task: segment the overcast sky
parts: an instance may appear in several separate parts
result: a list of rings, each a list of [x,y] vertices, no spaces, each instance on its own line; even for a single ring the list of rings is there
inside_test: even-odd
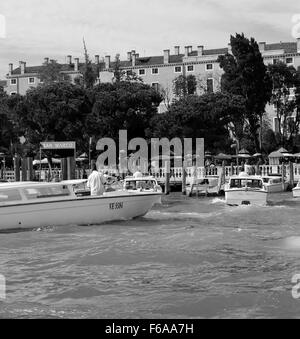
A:
[[[101,56],[110,55],[114,58],[115,54],[119,52],[124,59],[127,51],[134,49],[142,56],[147,55],[162,55],[164,49],[172,49],[176,45],[184,46],[189,45],[197,46],[202,44],[207,48],[225,47],[229,43],[230,34],[244,32],[248,37],[252,36],[258,41],[274,42],[285,41],[294,41],[291,32],[293,26],[292,19],[293,15],[300,13],[299,1],[294,0],[163,0],[24,0],[0,0],[0,13],[6,17],[6,39],[1,38],[0,31],[0,79],[5,78],[10,61],[16,66],[20,60],[26,61],[28,65],[37,65],[43,62],[44,56],[63,62],[68,54],[83,59],[82,37],[85,37],[90,56],[97,54]]]

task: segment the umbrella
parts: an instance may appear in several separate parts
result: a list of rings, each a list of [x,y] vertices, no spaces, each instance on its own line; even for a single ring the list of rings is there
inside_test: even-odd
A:
[[[46,158],[42,159],[41,161],[39,160],[35,160],[33,161],[33,165],[46,164],[48,164],[48,159]],[[52,159],[52,163],[55,164],[60,164],[61,162],[61,160],[57,159]]]
[[[263,155],[261,153],[257,153],[252,156],[254,157],[261,157]]]
[[[269,155],[269,158],[281,158],[285,156],[281,153],[282,152],[277,151],[273,152]]]
[[[219,153],[216,157],[215,155],[215,159],[224,160],[231,160],[232,158],[232,156],[231,155],[227,155],[223,153]]]
[[[284,148],[283,147],[279,149],[278,152],[283,153],[288,153],[288,151]]]
[[[251,156],[249,152],[245,149],[242,149],[237,156],[239,158],[251,158]]]

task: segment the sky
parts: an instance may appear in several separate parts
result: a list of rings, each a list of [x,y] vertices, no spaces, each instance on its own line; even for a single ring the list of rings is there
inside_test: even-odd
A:
[[[207,48],[217,48],[226,47],[230,39],[230,35],[243,32],[248,37],[253,37],[258,41],[264,41],[268,43],[283,41],[296,41],[292,34],[292,28],[296,25],[292,21],[292,17],[298,14],[300,23],[300,1],[290,0],[147,0],[29,0],[24,1],[16,0],[0,0],[0,79],[4,79],[8,71],[8,64],[12,62],[16,68],[20,61],[26,61],[28,66],[38,65],[42,64],[45,57],[64,63],[68,54],[83,60],[83,36],[85,39],[89,54],[93,58],[97,53],[102,57],[109,54],[113,59],[116,54],[120,52],[122,60],[126,58],[127,51],[134,50],[142,56],[163,55],[163,49],[174,50],[174,46],[179,45],[183,51],[185,45],[192,45],[195,49],[199,45],[203,45]],[[2,34],[4,25],[6,34]]]

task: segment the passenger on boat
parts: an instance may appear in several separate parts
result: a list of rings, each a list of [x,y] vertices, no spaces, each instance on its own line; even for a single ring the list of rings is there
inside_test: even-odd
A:
[[[133,177],[135,178],[139,178],[143,177],[143,174],[138,170],[134,173]]]
[[[92,168],[92,172],[88,178],[87,187],[91,189],[91,196],[102,196],[105,190],[103,179],[101,173],[99,173],[95,164],[94,164]]]

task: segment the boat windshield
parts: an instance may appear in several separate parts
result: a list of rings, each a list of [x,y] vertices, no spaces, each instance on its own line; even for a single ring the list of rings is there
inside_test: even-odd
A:
[[[130,190],[144,189],[147,190],[154,189],[156,185],[156,182],[153,180],[127,180],[125,184],[125,189]]]
[[[258,179],[231,179],[230,184],[230,188],[242,188],[246,187],[251,188],[257,188],[261,189],[263,186],[262,180]]]
[[[24,188],[23,191],[25,195],[28,200],[38,199],[47,198],[61,197],[68,196],[70,195],[70,191],[67,185],[56,185],[54,186],[38,187]]]
[[[3,203],[7,203],[14,202],[22,200],[22,198],[19,191],[16,189],[0,189],[0,204]]]

